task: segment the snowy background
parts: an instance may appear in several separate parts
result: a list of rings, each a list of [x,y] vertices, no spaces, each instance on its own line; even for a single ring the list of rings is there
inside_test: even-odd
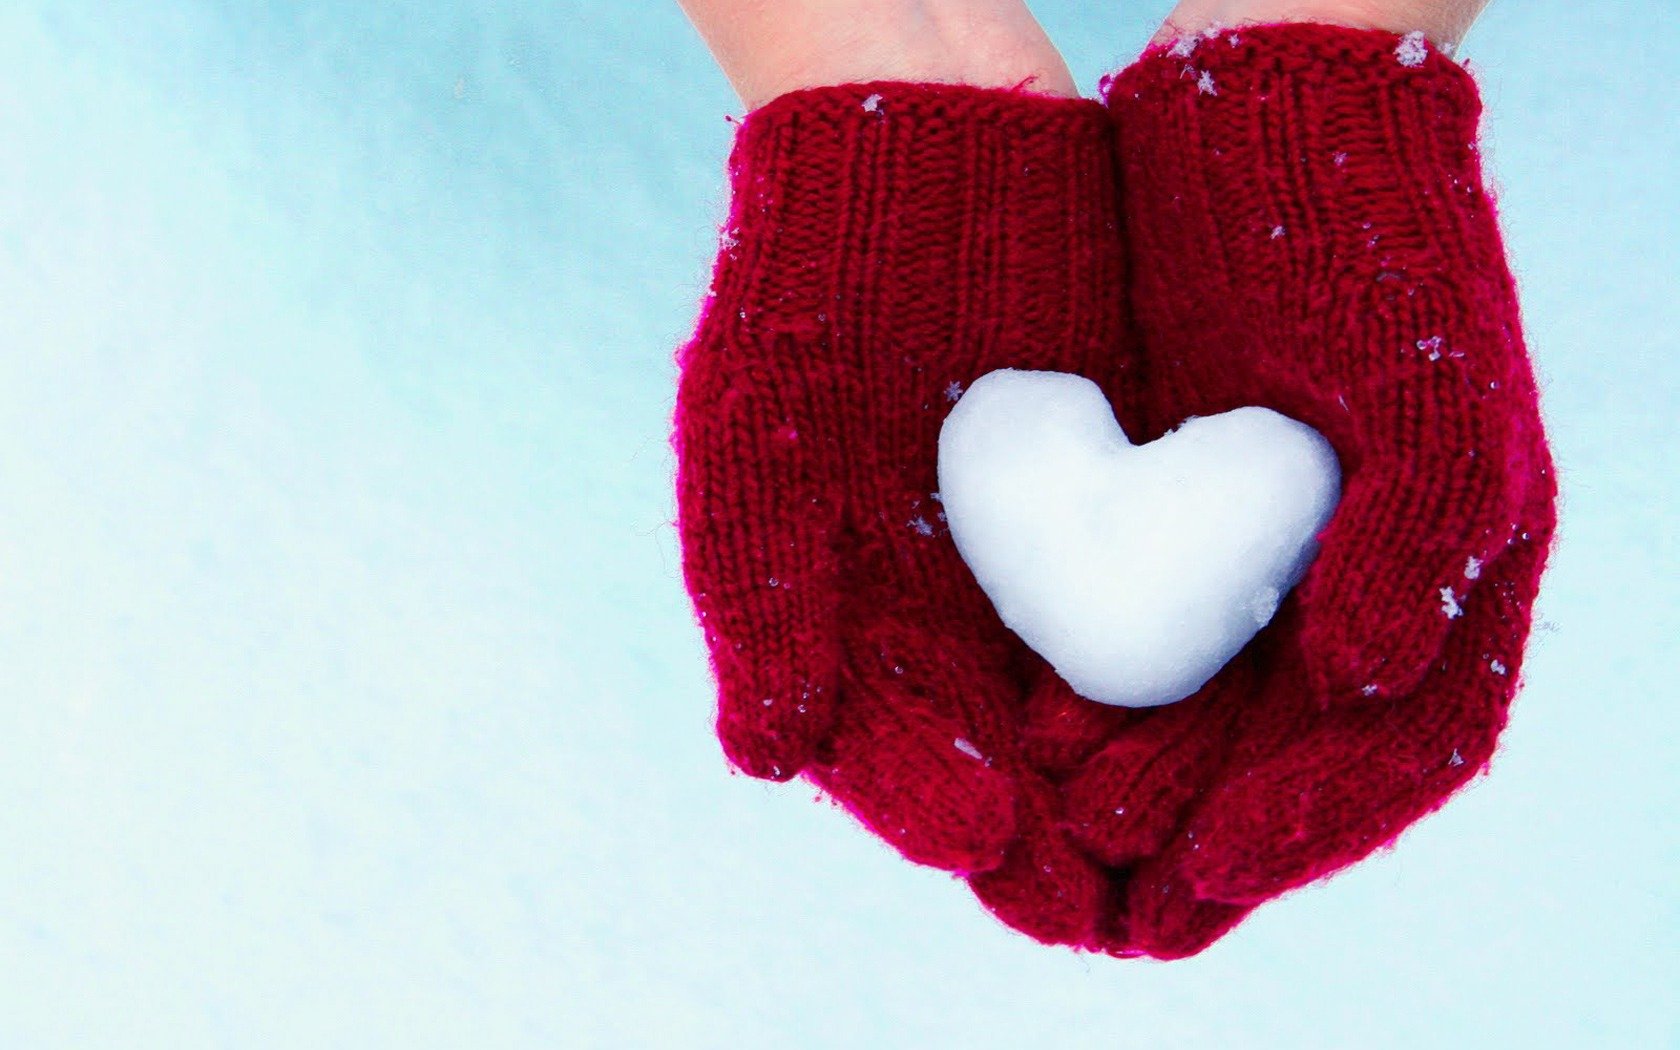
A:
[[[35,1047],[1154,1046],[1193,1047],[1660,1046],[1677,1040],[1675,641],[1680,634],[1677,490],[1680,14],[1669,0],[1497,3],[1464,50],[1486,85],[1493,162],[1566,491],[1562,537],[1519,705],[1494,772],[1387,855],[1271,906],[1199,959],[1166,965],[1084,958],[1036,946],[999,926],[945,876],[909,866],[802,788],[731,778],[710,735],[710,684],[677,574],[666,438],[675,348],[691,324],[715,246],[733,97],[673,3],[594,0],[269,0],[11,0],[0,7],[0,1046]],[[1060,0],[1034,5],[1086,86],[1136,53],[1168,5]]]

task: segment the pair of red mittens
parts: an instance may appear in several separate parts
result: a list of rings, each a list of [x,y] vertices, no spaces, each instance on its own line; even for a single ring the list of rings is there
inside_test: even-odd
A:
[[[877,83],[793,92],[747,116],[731,158],[733,206],[700,330],[682,352],[675,439],[684,569],[720,685],[719,738],[739,769],[776,780],[805,774],[911,859],[964,874],[993,911],[1034,938],[1117,954],[1177,957],[1201,950],[1261,901],[1359,860],[1437,806],[1488,762],[1513,693],[1554,520],[1555,485],[1511,279],[1475,147],[1479,101],[1468,73],[1415,38],[1309,24],[1228,30],[1157,47],[1107,84],[1107,105],[956,86]],[[935,489],[937,435],[947,409],[974,378],[1003,367],[1077,372],[1100,383],[1133,440],[1151,440],[1191,416],[1262,404],[1317,428],[1341,457],[1345,492],[1313,568],[1267,629],[1197,696],[1138,713],[1079,699],[1000,622],[950,542]]]

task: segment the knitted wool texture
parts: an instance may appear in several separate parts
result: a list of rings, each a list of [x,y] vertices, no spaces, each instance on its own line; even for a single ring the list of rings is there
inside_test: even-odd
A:
[[[1080,938],[1109,886],[1099,867],[1053,830],[1061,809],[1056,789],[1026,763],[1023,723],[1034,684],[1055,676],[1000,623],[951,541],[935,491],[937,432],[966,384],[1000,366],[1090,373],[1123,357],[1126,327],[1111,124],[1099,103],[969,87],[875,83],[793,92],[751,113],[739,129],[730,162],[732,205],[708,300],[695,336],[682,350],[674,436],[683,567],[719,687],[717,733],[732,764],[750,775],[781,780],[804,773],[911,860],[965,873],[983,872],[1000,898],[1027,902],[1041,927]],[[1066,880],[1047,886],[1041,869],[1065,858]]]
[[[1295,25],[1257,28],[1154,50],[1110,85],[1133,267],[1127,280],[1115,227],[1111,159],[1085,105],[973,89],[877,84],[786,95],[747,119],[731,160],[734,203],[707,310],[681,361],[676,440],[684,569],[719,680],[719,735],[737,767],[778,780],[805,772],[909,858],[964,872],[987,907],[1034,938],[1122,955],[1177,957],[1200,951],[1266,898],[1360,859],[1439,804],[1488,761],[1516,685],[1532,601],[1552,533],[1555,490],[1510,278],[1473,149],[1478,100],[1465,72],[1423,46],[1387,34]],[[1196,697],[1154,712],[1123,712],[1082,701],[1001,628],[953,550],[932,494],[937,430],[951,399],[974,377],[999,366],[1074,370],[1100,381],[1133,439],[1149,440],[1190,416],[1263,403],[1312,424],[1330,439],[1344,463],[1345,495],[1313,571],[1256,641]],[[1122,307],[1129,297],[1145,342],[1140,363]]]
[[[1247,27],[1158,47],[1105,86],[1120,138],[1121,182],[1132,259],[1130,293],[1143,343],[1144,398],[1133,421],[1146,440],[1190,417],[1260,403],[1314,426],[1333,443],[1344,469],[1344,496],[1307,578],[1227,675],[1260,674],[1254,689],[1215,689],[1149,716],[1091,759],[1066,788],[1067,819],[1081,844],[1114,868],[1124,895],[1124,935],[1107,950],[1175,957],[1198,952],[1260,902],[1361,859],[1440,804],[1488,763],[1516,688],[1536,591],[1553,532],[1556,489],[1513,284],[1476,151],[1479,98],[1466,71],[1414,37],[1313,25]]]

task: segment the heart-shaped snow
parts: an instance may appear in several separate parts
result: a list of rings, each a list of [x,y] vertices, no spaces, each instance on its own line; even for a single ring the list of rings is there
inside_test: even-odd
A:
[[[940,434],[938,471],[942,506],[956,545],[1006,625],[1049,662],[1077,693],[1095,701],[1133,707],[1159,706],[1192,695],[1271,620],[1282,597],[1303,576],[1316,553],[1316,536],[1336,509],[1341,474],[1334,450],[1314,429],[1266,408],[1248,407],[1189,421],[1155,442],[1136,447],[1126,438],[1101,390],[1087,379],[1065,373],[1004,370],[984,375],[957,401]]]

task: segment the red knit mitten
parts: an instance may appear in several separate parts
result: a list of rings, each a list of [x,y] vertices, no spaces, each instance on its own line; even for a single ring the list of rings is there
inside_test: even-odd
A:
[[[1128,932],[1111,950],[1173,956],[1195,953],[1259,902],[1359,860],[1439,805],[1487,763],[1515,692],[1535,593],[1553,531],[1555,486],[1514,291],[1475,145],[1480,102],[1469,74],[1420,38],[1315,25],[1244,27],[1156,47],[1108,85],[1108,104],[1119,128],[1133,308],[1142,334],[1147,401],[1136,424],[1152,439],[1187,418],[1258,403],[1315,426],[1339,453],[1344,494],[1311,571],[1246,655],[1262,677],[1256,692],[1216,691],[1158,712],[1093,758],[1066,790],[1070,822],[1082,844],[1110,865],[1125,865]]]
[[[708,303],[694,338],[681,352],[675,440],[683,566],[719,684],[718,735],[732,763],[751,775],[781,780],[805,773],[911,860],[975,874],[1004,911],[1017,904],[1048,929],[1088,927],[1108,888],[1099,868],[1054,833],[1053,789],[1022,760],[1027,696],[1046,669],[1000,622],[949,538],[935,489],[937,436],[948,410],[967,384],[997,367],[1086,371],[1122,358],[1128,329],[1114,288],[1123,278],[1111,124],[1099,103],[967,87],[880,83],[796,91],[747,116],[730,158],[733,204]],[[1068,857],[1054,880],[1028,858]],[[1086,723],[1094,734],[1113,720]]]

